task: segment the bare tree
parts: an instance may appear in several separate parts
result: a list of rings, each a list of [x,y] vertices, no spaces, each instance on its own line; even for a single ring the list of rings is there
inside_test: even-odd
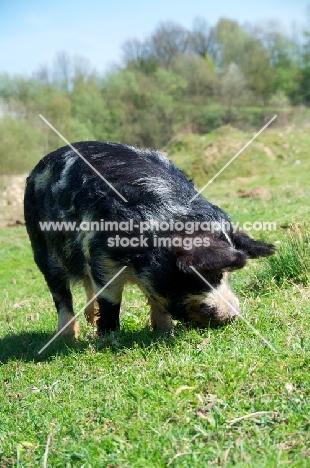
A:
[[[172,22],[166,22],[160,24],[151,37],[149,42],[150,46],[150,53],[160,61],[164,66],[168,66],[172,63],[173,59],[179,55],[183,54],[189,50],[189,42],[190,36],[188,31],[184,27]]]
[[[70,55],[65,51],[61,51],[57,53],[56,58],[54,62],[53,73],[54,82],[62,89],[67,93],[69,92],[71,84],[72,74],[72,61]]]
[[[283,29],[282,25],[278,21],[270,20],[259,24],[254,25],[250,30],[251,36],[259,40],[260,42],[269,53],[271,65],[275,66],[282,64],[286,66],[290,66],[290,62],[295,58],[298,51],[295,44]]]
[[[89,60],[89,59],[79,55],[77,55],[73,58],[71,67],[72,69],[72,79],[74,82],[79,81],[86,81],[88,77],[95,74],[95,70],[93,69]]]
[[[147,58],[148,53],[147,52],[147,45],[146,41],[143,42],[136,38],[132,38],[134,39],[130,39],[123,43],[122,47],[123,55],[123,59],[126,65],[127,64],[132,63],[138,61],[138,60]]]
[[[40,64],[37,69],[33,73],[33,77],[38,81],[45,84],[50,84],[52,81],[51,71],[50,67],[46,64]]]
[[[198,55],[202,57],[209,56],[214,59],[217,53],[216,32],[215,28],[210,26],[204,18],[196,17],[193,24],[193,29],[190,35],[190,47],[193,52]]]

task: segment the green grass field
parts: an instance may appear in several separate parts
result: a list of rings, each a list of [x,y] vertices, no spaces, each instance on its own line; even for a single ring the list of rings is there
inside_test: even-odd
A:
[[[57,339],[41,354],[37,353],[56,332],[57,318],[48,289],[33,260],[25,227],[8,227],[0,230],[1,256],[0,285],[3,297],[0,318],[0,376],[1,394],[0,417],[0,467],[108,467],[112,468],[179,467],[310,467],[310,350],[309,229],[310,165],[308,151],[310,140],[306,130],[286,131],[270,131],[262,135],[204,193],[207,198],[227,211],[234,221],[275,221],[278,229],[268,232],[248,232],[254,237],[274,242],[280,251],[273,261],[251,261],[243,270],[232,275],[232,283],[239,297],[245,318],[277,351],[272,350],[241,319],[220,329],[201,329],[177,324],[173,334],[152,331],[149,325],[145,299],[135,287],[127,286],[122,306],[121,330],[99,340],[80,314],[81,337],[77,341]],[[199,188],[209,180],[206,169],[212,135],[204,137],[185,137],[171,143],[172,158],[193,177]],[[216,158],[213,171],[233,156],[252,135],[226,128],[213,135]],[[76,312],[85,304],[83,291],[77,286],[74,291]]]

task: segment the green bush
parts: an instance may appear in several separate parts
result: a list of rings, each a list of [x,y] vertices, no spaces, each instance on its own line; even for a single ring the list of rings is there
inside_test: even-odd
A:
[[[0,122],[0,174],[19,174],[29,172],[44,154],[44,136],[43,132],[33,127],[27,122],[24,120],[16,120],[9,116],[5,116]]]
[[[204,134],[210,132],[215,129],[223,125],[224,121],[225,108],[221,105],[211,105],[203,107],[198,107],[197,110],[196,115],[193,116],[193,122],[195,127],[195,131],[200,134]]]

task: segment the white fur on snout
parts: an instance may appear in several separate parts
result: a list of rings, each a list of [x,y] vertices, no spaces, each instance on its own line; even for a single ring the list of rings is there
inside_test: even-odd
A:
[[[188,311],[188,317],[189,319],[199,323],[206,324],[210,320],[215,324],[223,323],[231,320],[241,314],[239,307],[239,303],[238,299],[233,292],[230,285],[228,273],[225,272],[219,285],[208,292],[195,295],[190,295],[185,299],[184,304]],[[210,315],[209,317],[207,311],[209,309]]]
[[[229,281],[229,277],[227,272],[225,272],[219,286],[210,292],[208,294],[206,298],[203,302],[208,306],[216,309],[217,316],[217,320],[221,322],[231,319],[241,314],[239,307],[239,300],[233,292]]]

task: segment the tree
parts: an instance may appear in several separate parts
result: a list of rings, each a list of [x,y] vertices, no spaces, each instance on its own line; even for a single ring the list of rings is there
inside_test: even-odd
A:
[[[227,71],[223,76],[221,80],[221,93],[222,101],[228,109],[228,121],[231,122],[233,117],[233,108],[242,105],[244,102],[246,84],[245,79],[242,73],[239,68],[235,63],[231,63],[228,67]]]
[[[193,29],[190,35],[190,50],[201,57],[210,57],[215,60],[217,53],[216,29],[210,26],[204,18],[196,17],[193,24]]]
[[[307,10],[307,28],[303,31],[304,41],[302,53],[302,60],[301,66],[299,72],[298,82],[300,87],[301,95],[301,100],[308,105],[310,105],[310,4]]]
[[[72,61],[70,55],[66,51],[62,51],[57,53],[54,63],[53,70],[53,80],[56,85],[62,90],[66,93],[69,93],[71,85],[72,73]]]
[[[86,82],[90,77],[94,77],[96,76],[96,72],[91,65],[91,64],[88,58],[84,57],[85,56],[75,55],[71,61],[71,80],[73,84],[79,82]]]
[[[189,48],[189,42],[190,36],[187,30],[178,24],[171,22],[166,22],[159,25],[149,40],[150,55],[155,57],[164,67],[169,67],[174,59],[179,55],[186,53]]]
[[[221,71],[225,71],[230,64],[234,63],[239,66],[241,65],[244,53],[245,44],[249,37],[249,36],[241,26],[235,21],[223,18],[218,21],[216,28],[216,38],[218,51],[217,52],[217,65]]]
[[[51,70],[48,64],[40,64],[37,69],[33,73],[33,78],[37,81],[46,84],[51,84],[52,82]]]
[[[146,42],[143,42],[136,38],[134,38],[126,41],[125,41],[121,47],[123,54],[123,60],[125,64],[125,65],[129,65],[133,63],[138,62],[139,60],[148,58],[149,54],[147,44]]]
[[[171,68],[172,71],[185,80],[186,84],[186,93],[189,99],[199,104],[205,103],[214,93],[216,86],[216,76],[214,63],[209,56],[203,58],[199,56],[190,54],[178,56],[173,62]]]
[[[298,100],[298,96],[299,92],[298,87],[298,70],[300,67],[300,54],[298,41],[291,39],[283,30],[280,24],[276,21],[272,21],[270,20],[250,28],[252,37],[256,38],[262,45],[267,53],[269,58],[270,64],[274,72],[274,76],[275,88],[284,92],[286,95],[291,97],[294,101]]]
[[[135,38],[127,41],[122,45],[123,55],[123,60],[127,68],[139,70],[147,74],[151,74],[155,72],[158,66],[158,60],[151,52],[150,42],[151,41],[147,40],[143,42]]]
[[[247,83],[248,88],[256,97],[257,103],[264,107],[272,94],[276,91],[276,76],[275,69],[271,66],[269,53],[257,38],[249,37],[244,44],[244,49],[240,66],[240,68],[243,73]]]

